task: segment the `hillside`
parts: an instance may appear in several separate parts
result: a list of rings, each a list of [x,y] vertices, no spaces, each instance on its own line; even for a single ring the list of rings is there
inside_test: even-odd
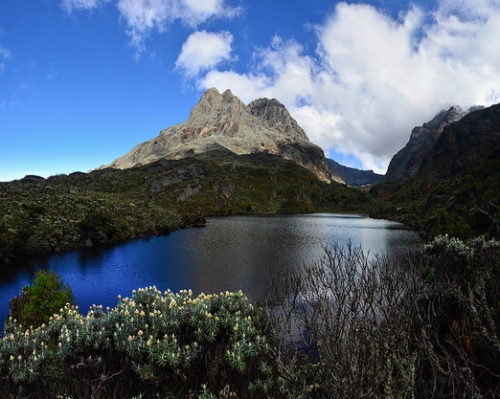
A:
[[[355,187],[361,187],[370,186],[381,182],[385,180],[385,176],[374,172],[371,170],[362,170],[354,168],[349,167],[342,165],[335,161],[327,158],[327,163],[330,169],[334,174],[338,174],[345,183],[350,186]]]
[[[392,216],[430,235],[447,233],[462,238],[485,234],[492,237],[499,237],[500,230],[500,104],[478,110],[469,113],[453,123],[446,124],[439,135],[425,146],[425,150],[418,153],[418,167],[414,168],[408,162],[406,168],[402,168],[400,173],[388,174],[394,177],[409,176],[406,180],[390,181],[373,188],[371,192],[377,198],[385,202],[387,208],[381,211],[380,216]],[[416,138],[412,136],[410,142]],[[397,163],[393,160],[392,165]]]
[[[302,213],[323,210],[340,211],[368,209],[371,201],[368,194],[337,183],[328,184],[318,179],[313,173],[291,161],[267,153],[238,155],[226,150],[218,150],[179,160],[161,160],[142,166],[120,170],[109,168],[86,173],[81,172],[44,178],[33,176],[9,183],[0,183],[0,263],[34,254],[123,241],[132,238],[167,233],[171,230],[188,226],[198,216],[242,214]]]

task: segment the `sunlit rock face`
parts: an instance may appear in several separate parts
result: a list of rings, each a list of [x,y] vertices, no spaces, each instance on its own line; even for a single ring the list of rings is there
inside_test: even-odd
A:
[[[275,99],[258,99],[246,105],[228,90],[221,94],[213,87],[205,92],[198,103],[192,110],[187,121],[161,131],[158,136],[138,145],[125,155],[112,162],[108,167],[123,169],[146,164],[162,159],[176,160],[215,150],[228,150],[236,154],[270,153],[288,159],[310,170],[321,179],[328,181],[334,180],[342,182],[340,176],[334,173],[328,168],[323,150],[318,146],[310,142],[305,132],[291,116],[285,106]]]

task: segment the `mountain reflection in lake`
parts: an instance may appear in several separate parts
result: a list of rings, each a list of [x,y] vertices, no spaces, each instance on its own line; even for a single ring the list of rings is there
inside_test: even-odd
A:
[[[154,285],[163,291],[169,289],[175,291],[191,288],[195,294],[241,290],[254,301],[266,298],[272,270],[280,267],[295,268],[315,261],[324,254],[324,248],[334,243],[360,245],[372,254],[405,250],[419,242],[418,235],[401,224],[385,220],[373,219],[359,215],[329,214],[311,214],[307,215],[209,217],[206,228],[180,230],[166,236],[135,240],[111,247],[92,248],[36,258],[29,261],[9,266],[11,273],[0,273],[0,317],[3,321],[8,313],[9,300],[20,292],[23,286],[32,283],[35,271],[41,269],[52,269],[63,277],[71,287],[83,313],[94,303],[112,307],[116,304],[118,294],[129,297],[133,289]]]

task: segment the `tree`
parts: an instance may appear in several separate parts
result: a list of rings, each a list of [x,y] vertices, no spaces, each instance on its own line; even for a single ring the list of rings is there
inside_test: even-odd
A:
[[[11,301],[11,306],[10,313],[11,317],[17,318],[20,323],[25,326],[32,326],[36,327],[48,322],[51,316],[56,313],[68,303],[74,303],[75,301],[72,291],[69,285],[65,284],[62,278],[52,270],[48,271],[44,270],[40,270],[36,274],[33,285],[24,287],[22,295],[15,298]]]

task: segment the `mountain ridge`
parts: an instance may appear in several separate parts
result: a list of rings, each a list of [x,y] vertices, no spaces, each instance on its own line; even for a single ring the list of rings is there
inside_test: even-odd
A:
[[[341,177],[329,168],[323,150],[318,146],[310,142],[305,132],[291,116],[285,106],[275,99],[257,99],[246,105],[228,89],[221,94],[214,87],[202,94],[199,102],[195,105],[186,121],[162,130],[158,136],[139,144],[126,154],[101,168],[109,167],[123,169],[147,164],[163,158],[175,160],[214,150],[226,149],[238,155],[257,153],[267,153],[289,159],[313,172],[320,180],[344,182]]]
[[[385,177],[387,180],[402,181],[411,177],[423,170],[435,145],[447,126],[453,123],[458,122],[464,117],[470,113],[485,108],[483,107],[475,106],[463,111],[457,106],[453,106],[446,110],[442,110],[429,121],[413,128],[408,143],[399,151],[394,155],[389,164]]]

